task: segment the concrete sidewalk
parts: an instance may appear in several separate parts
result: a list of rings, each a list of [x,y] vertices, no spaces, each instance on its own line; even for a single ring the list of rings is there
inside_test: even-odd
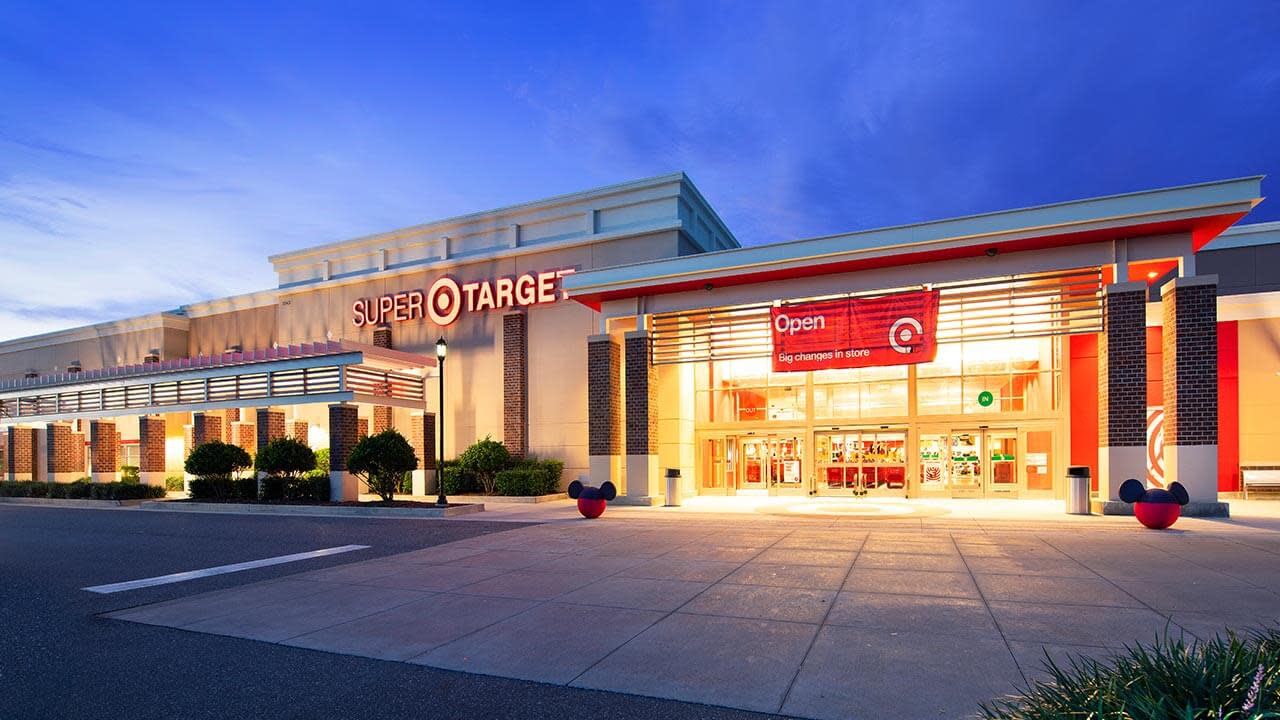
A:
[[[1206,638],[1226,627],[1246,627],[1280,618],[1280,533],[1244,524],[1182,521],[1177,532],[1145,532],[1131,518],[983,519],[937,518],[860,520],[843,517],[786,518],[687,513],[675,518],[611,508],[604,521],[559,521],[110,614],[112,618],[465,671],[815,718],[962,717],[1038,673],[1043,655],[1100,655],[1132,641],[1149,641],[1162,631]]]

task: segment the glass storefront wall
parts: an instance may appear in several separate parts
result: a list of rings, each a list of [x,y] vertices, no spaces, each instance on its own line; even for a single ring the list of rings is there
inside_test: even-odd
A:
[[[701,492],[718,494],[745,491],[794,494],[965,497],[1049,497],[1055,492],[1065,416],[1060,339],[1050,337],[947,344],[940,346],[935,361],[918,365],[788,373],[772,373],[768,358],[699,363],[695,368],[695,425],[699,437]]]

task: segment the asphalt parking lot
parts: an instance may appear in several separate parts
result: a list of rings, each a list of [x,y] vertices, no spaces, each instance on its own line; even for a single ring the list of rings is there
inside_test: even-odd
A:
[[[513,523],[266,517],[0,506],[0,606],[6,616],[0,640],[0,718],[389,718],[393,717],[490,718],[632,717],[637,718],[747,718],[761,715],[684,703],[469,674],[111,620],[100,617],[102,613],[321,568],[400,553],[519,527]],[[106,595],[87,592],[80,588],[349,544],[369,545],[366,550]]]

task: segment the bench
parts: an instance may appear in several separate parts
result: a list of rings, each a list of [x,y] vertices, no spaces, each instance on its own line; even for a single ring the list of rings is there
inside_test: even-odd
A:
[[[1241,473],[1242,488],[1244,493],[1244,498],[1248,499],[1250,489],[1268,488],[1273,489],[1280,489],[1280,466],[1241,466]]]

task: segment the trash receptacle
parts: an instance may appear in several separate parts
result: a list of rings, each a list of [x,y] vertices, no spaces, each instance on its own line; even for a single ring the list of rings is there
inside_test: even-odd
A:
[[[666,499],[665,506],[681,506],[682,502],[681,471],[677,468],[668,468],[665,473],[666,485]]]
[[[1069,466],[1066,473],[1067,484],[1066,499],[1066,514],[1091,514],[1090,502],[1091,480],[1090,468],[1086,466]]]

